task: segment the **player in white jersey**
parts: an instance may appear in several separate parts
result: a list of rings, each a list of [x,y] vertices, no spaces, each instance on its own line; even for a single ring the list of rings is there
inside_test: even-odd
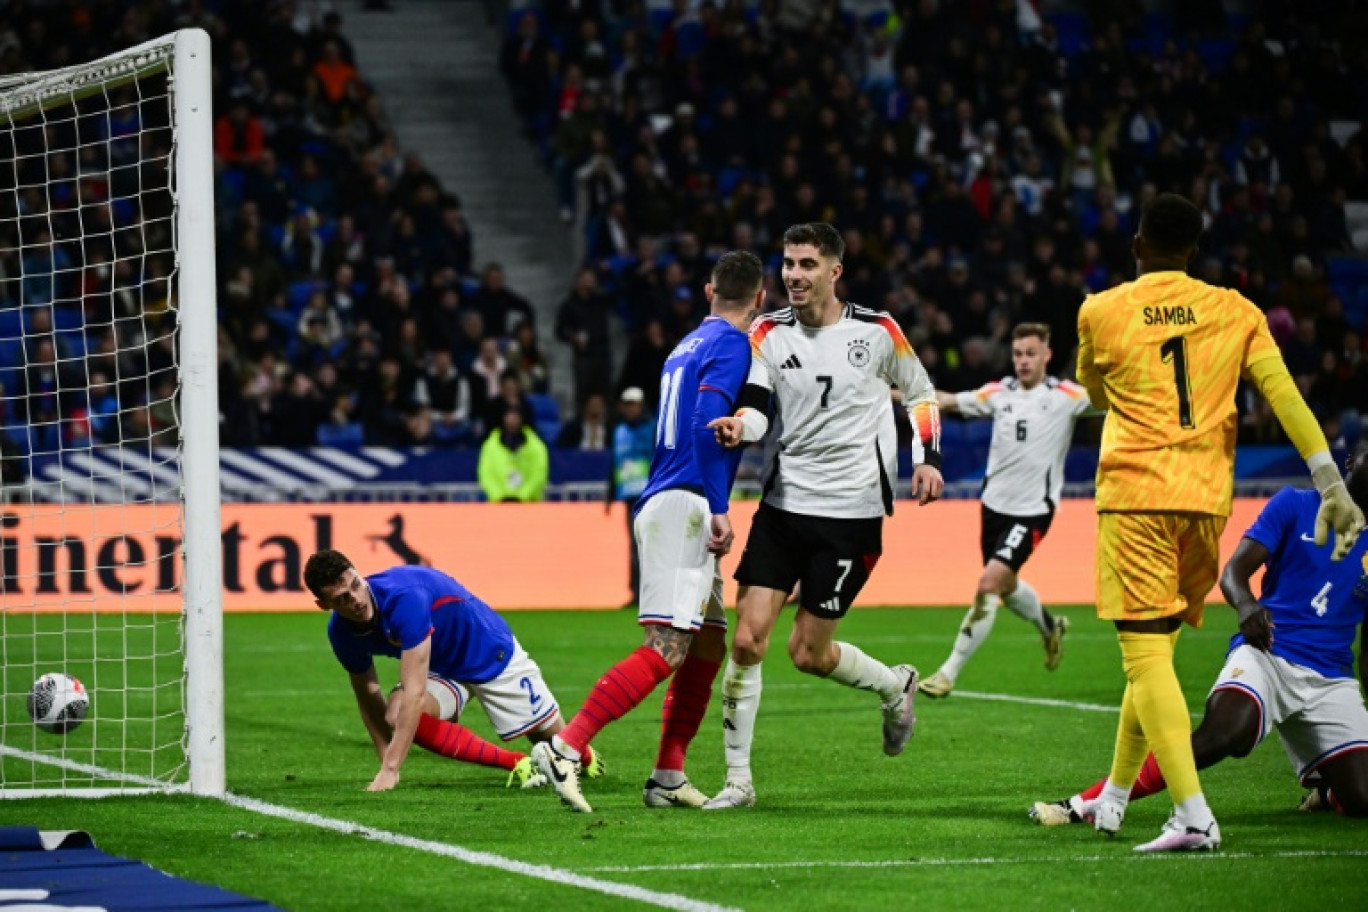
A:
[[[1062,489],[1065,462],[1076,418],[1095,413],[1082,386],[1047,376],[1046,368],[1051,356],[1049,326],[1037,323],[1022,323],[1013,331],[1012,354],[1015,376],[987,384],[976,391],[936,394],[941,409],[973,418],[992,417],[994,422],[984,486],[981,495],[981,546],[984,566],[972,605],[964,620],[950,656],[937,672],[919,683],[920,692],[936,699],[950,694],[962,669],[989,634],[1002,604],[1038,627],[1044,641],[1046,669],[1054,670],[1060,662],[1067,618],[1050,616],[1032,586],[1017,574],[1048,532]]]
[[[784,234],[783,279],[792,307],[759,318],[751,329],[752,366],[736,416],[713,421],[720,441],[728,447],[768,437],[762,496],[736,576],[740,584],[736,631],[722,685],[727,786],[705,806],[706,810],[754,805],[750,752],[761,689],[761,666],[774,622],[795,584],[801,584],[800,606],[787,646],[798,670],[880,695],[883,712],[883,750],[888,755],[900,754],[913,730],[917,671],[909,664],[891,668],[848,643],[834,641],[835,630],[882,553],[882,518],[892,511],[896,467],[890,386],[898,388],[913,423],[914,492],[923,505],[941,496],[939,417],[933,386],[898,326],[888,315],[840,302],[833,293],[845,247],[837,230],[826,223],[795,225]],[[772,398],[773,420],[765,415]]]

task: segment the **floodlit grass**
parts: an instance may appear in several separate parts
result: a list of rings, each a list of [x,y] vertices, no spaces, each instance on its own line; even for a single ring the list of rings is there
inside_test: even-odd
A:
[[[639,791],[653,764],[663,690],[595,741],[610,762],[610,777],[585,784],[595,815],[572,815],[547,792],[505,791],[501,773],[414,752],[397,791],[376,795],[363,792],[377,766],[342,671],[327,648],[322,612],[285,615],[232,615],[227,620],[229,787],[240,795],[392,831],[727,906],[749,909],[1118,909],[1368,909],[1368,822],[1294,812],[1301,793],[1275,738],[1250,757],[1203,773],[1204,787],[1221,823],[1226,848],[1217,857],[1137,857],[1131,847],[1156,835],[1170,808],[1164,795],[1133,804],[1121,837],[1109,842],[1085,827],[1038,829],[1024,815],[1032,800],[1060,798],[1106,774],[1115,730],[1116,714],[1080,708],[996,701],[959,694],[941,702],[920,701],[918,732],[901,758],[881,755],[877,698],[797,674],[783,652],[791,611],[775,632],[753,758],[761,803],[752,810],[718,813],[645,810]],[[0,803],[0,824],[88,829],[106,851],[138,857],[172,873],[221,885],[297,910],[523,908],[535,903],[573,910],[641,906],[629,901],[262,816],[203,799],[155,797],[99,800],[45,799]],[[1053,674],[1043,671],[1037,635],[1007,611],[959,683],[967,691],[1116,706],[1123,685],[1115,636],[1086,609],[1075,609],[1063,666]],[[516,612],[509,620],[570,716],[600,672],[640,642],[632,615],[624,612]],[[929,674],[946,654],[964,609],[854,611],[841,634],[889,663],[911,660]],[[1199,712],[1234,624],[1229,609],[1212,607],[1207,630],[1184,632],[1177,663],[1193,711]],[[689,759],[692,779],[709,793],[723,784],[720,714],[716,701]],[[56,741],[21,737],[7,706],[6,743],[26,750]],[[491,732],[478,708],[465,720],[484,736]],[[381,661],[382,682],[393,681],[398,664]]]

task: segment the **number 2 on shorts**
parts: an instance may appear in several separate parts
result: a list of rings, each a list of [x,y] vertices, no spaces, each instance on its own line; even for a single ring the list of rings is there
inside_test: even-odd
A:
[[[525,676],[519,679],[519,686],[527,693],[531,706],[535,709],[542,700],[542,696],[535,691],[535,686],[530,677]]]

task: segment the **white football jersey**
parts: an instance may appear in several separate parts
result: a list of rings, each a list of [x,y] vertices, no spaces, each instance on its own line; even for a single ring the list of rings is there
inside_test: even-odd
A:
[[[940,423],[933,385],[899,327],[889,315],[848,304],[838,323],[816,329],[801,324],[790,307],[759,317],[751,328],[752,362],[748,382],[773,392],[773,417],[766,437],[762,500],[788,512],[831,518],[867,518],[890,514],[897,473],[896,437],[889,386],[900,389],[914,429],[913,460],[940,465]]]
[[[1049,377],[1031,389],[1024,389],[1016,377],[1006,377],[975,390],[956,394],[958,409],[966,417],[992,417],[994,421],[982,501],[990,510],[1010,516],[1035,516],[1055,511],[1064,480],[1064,466],[1076,418],[1094,412],[1085,389],[1078,384]]]

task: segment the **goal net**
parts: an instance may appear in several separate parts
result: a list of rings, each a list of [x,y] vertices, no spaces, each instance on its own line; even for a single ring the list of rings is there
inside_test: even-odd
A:
[[[224,791],[217,387],[210,43],[203,30],[185,30],[85,65],[0,78],[0,522],[0,793],[4,796],[181,788],[212,795]],[[36,679],[53,671],[81,680],[91,699],[85,722],[63,736],[42,731],[30,719],[25,699]]]

